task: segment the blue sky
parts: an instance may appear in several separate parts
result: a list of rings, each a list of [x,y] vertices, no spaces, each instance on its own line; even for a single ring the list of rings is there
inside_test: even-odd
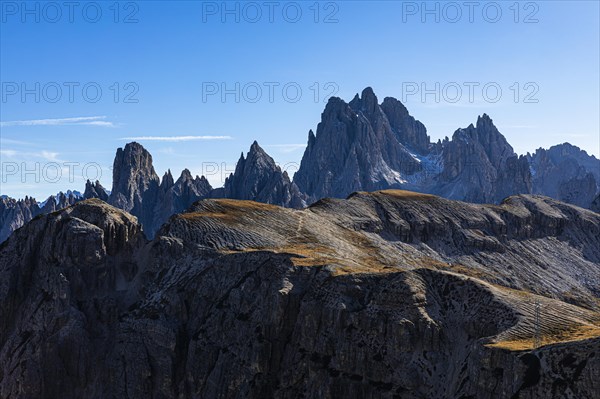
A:
[[[402,99],[411,114],[424,123],[433,139],[451,136],[456,129],[475,122],[479,114],[488,113],[519,154],[568,141],[598,156],[600,143],[599,110],[599,6],[597,1],[479,2],[471,10],[461,2],[429,2],[397,2],[274,2],[272,10],[267,2],[228,2],[225,10],[221,2],[119,2],[81,2],[72,11],[64,2],[42,3],[2,2],[0,29],[0,79],[2,83],[0,125],[2,173],[0,193],[18,197],[28,194],[41,198],[64,189],[84,189],[84,177],[99,177],[105,187],[111,188],[111,167],[116,149],[135,136],[153,154],[155,167],[161,176],[169,167],[176,176],[185,166],[195,174],[206,173],[214,186],[220,186],[242,151],[246,152],[255,139],[292,174],[301,157],[309,129],[315,129],[328,96],[332,93],[348,101],[366,86],[373,87],[380,100],[389,95]]]

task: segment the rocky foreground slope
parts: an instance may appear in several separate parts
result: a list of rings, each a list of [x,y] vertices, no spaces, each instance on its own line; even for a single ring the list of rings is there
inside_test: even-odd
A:
[[[220,199],[198,201],[188,212],[172,217],[151,242],[147,240],[136,218],[95,198],[33,220],[0,245],[0,397],[5,398],[204,398],[332,397],[357,398],[592,398],[600,395],[600,214],[538,196],[513,196],[498,206],[468,204],[404,191],[357,193],[346,200],[324,199],[306,209],[295,210],[248,201]],[[536,336],[540,347],[531,349]],[[534,322],[538,307],[540,323]]]

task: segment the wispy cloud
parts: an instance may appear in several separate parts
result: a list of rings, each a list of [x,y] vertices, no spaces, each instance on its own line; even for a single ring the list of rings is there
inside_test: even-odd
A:
[[[14,157],[17,153],[17,151],[13,150],[0,150],[0,155],[10,157]]]
[[[41,158],[43,158],[49,161],[61,161],[57,158],[59,154],[60,153],[55,152],[45,151],[41,151],[39,154]]]
[[[2,137],[0,137],[0,143],[4,144],[19,145],[23,145],[28,146],[32,145],[32,143],[24,141],[19,140],[15,140]]]
[[[266,148],[272,148],[277,149],[284,153],[289,153],[306,148],[307,144],[274,144],[272,145],[265,145]]]
[[[205,135],[201,136],[145,136],[127,137],[123,137],[118,140],[127,141],[152,141],[175,142],[193,141],[202,140],[229,140],[233,138],[230,136],[220,136]]]
[[[4,149],[0,151],[0,155],[6,157],[10,159],[29,160],[32,158],[38,158],[43,159],[50,162],[64,162],[58,158],[59,154],[58,152],[55,152],[43,150],[38,152],[26,152],[18,151],[11,149]]]
[[[82,117],[62,118],[46,119],[28,120],[8,121],[0,122],[0,127],[21,126],[59,126],[84,125],[106,127],[115,127],[115,123],[105,120],[107,116],[92,116],[88,117]]]
[[[175,151],[173,147],[163,147],[156,152],[169,155],[174,155],[175,153]]]

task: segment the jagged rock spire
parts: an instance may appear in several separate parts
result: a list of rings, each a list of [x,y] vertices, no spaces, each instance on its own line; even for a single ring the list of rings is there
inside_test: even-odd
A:
[[[225,182],[223,195],[228,198],[251,200],[284,206],[300,208],[306,205],[301,194],[296,185],[290,181],[287,173],[281,171],[280,167],[276,165],[275,161],[254,141],[251,146],[249,151],[245,159],[243,153],[239,160],[234,173],[227,178]]]
[[[93,184],[89,179],[86,182],[85,190],[83,196],[84,199],[97,198],[103,201],[107,202],[109,197],[108,193],[106,191],[97,179]]]

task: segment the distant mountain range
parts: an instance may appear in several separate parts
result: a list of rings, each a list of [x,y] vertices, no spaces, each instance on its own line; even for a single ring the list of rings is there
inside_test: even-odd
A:
[[[309,132],[308,144],[298,172],[292,180],[255,141],[220,189],[211,186],[205,177],[193,176],[186,168],[176,179],[170,171],[158,177],[151,154],[135,141],[116,151],[111,192],[97,182],[87,181],[84,192],[61,192],[40,203],[29,197],[19,200],[0,196],[0,315],[0,398],[233,398],[551,398],[596,398],[600,389],[600,285],[600,162],[568,143],[519,157],[486,114],[449,138],[432,143],[423,124],[413,118],[399,101],[388,97],[380,104],[370,88],[348,103],[332,97],[314,134]]]
[[[234,172],[227,178],[223,187],[214,189],[204,176],[194,178],[186,168],[176,181],[169,170],[160,180],[153,167],[151,154],[135,141],[118,150],[114,161],[112,190],[108,191],[97,182],[87,182],[84,193],[72,192],[60,193],[41,203],[30,197],[18,200],[4,196],[0,197],[0,242],[4,241],[12,232],[36,216],[58,210],[84,199],[98,198],[137,217],[148,236],[152,237],[171,215],[185,210],[199,199],[210,198],[245,199],[293,208],[302,208],[324,197],[344,198],[354,192],[387,189],[403,189],[438,195],[450,199],[479,203],[498,203],[513,194],[539,194],[600,212],[600,160],[573,145],[566,143],[518,156],[487,114],[478,117],[476,124],[455,131],[452,138],[431,142],[425,126],[409,114],[405,106],[395,98],[387,97],[380,104],[372,88],[367,88],[350,102],[334,97],[328,101],[314,135],[312,129],[308,135],[308,143],[298,171],[292,180],[255,141],[246,156],[242,154]]]
[[[487,114],[478,117],[476,124],[456,130],[452,138],[432,143],[423,124],[412,117],[400,101],[387,97],[380,105],[371,88],[367,88],[349,103],[337,98],[330,99],[323,113],[315,135],[309,131],[308,145],[294,181],[311,203],[323,197],[344,197],[355,191],[369,191],[391,188],[399,188],[439,195],[447,198],[480,203],[498,203],[509,195],[533,193],[545,195],[583,207],[590,207],[600,188],[600,160],[567,143],[546,150],[540,149],[532,155],[518,156]]]

